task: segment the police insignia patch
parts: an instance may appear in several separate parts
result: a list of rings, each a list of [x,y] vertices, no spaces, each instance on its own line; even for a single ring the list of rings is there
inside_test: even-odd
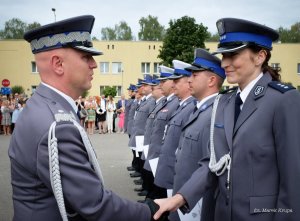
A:
[[[255,90],[254,91],[255,96],[258,96],[260,94],[264,91],[264,87],[262,86],[256,86]]]

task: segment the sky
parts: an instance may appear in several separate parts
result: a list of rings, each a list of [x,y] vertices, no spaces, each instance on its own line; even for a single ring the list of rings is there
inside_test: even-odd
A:
[[[101,37],[101,28],[108,27],[113,27],[121,21],[125,21],[132,29],[133,35],[137,37],[140,28],[139,23],[140,18],[145,17],[149,15],[157,17],[160,24],[167,28],[170,20],[177,19],[187,15],[194,18],[198,24],[202,23],[204,26],[208,27],[208,31],[214,34],[217,30],[215,24],[218,19],[226,17],[234,17],[249,20],[263,24],[275,29],[281,27],[288,28],[297,22],[300,22],[300,0],[198,0],[80,0],[0,0],[0,29],[4,29],[5,22],[12,18],[18,18],[27,23],[39,22],[42,25],[54,22],[55,18],[52,8],[55,8],[56,21],[80,15],[92,14],[96,18],[92,35],[100,39]]]

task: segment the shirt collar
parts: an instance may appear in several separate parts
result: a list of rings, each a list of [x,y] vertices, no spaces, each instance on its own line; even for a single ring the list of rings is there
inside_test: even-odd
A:
[[[181,106],[185,101],[191,97],[190,95],[189,97],[185,98],[185,99],[180,101],[179,105]]]
[[[146,100],[152,96],[152,93],[151,93],[147,95],[145,99],[146,99]]]
[[[218,93],[214,93],[214,94],[208,96],[199,101],[197,101],[197,107],[198,109],[207,101],[211,98],[218,95]]]
[[[156,104],[160,102],[159,101],[163,98],[165,97],[163,96],[161,97],[156,100]]]
[[[172,94],[171,94],[167,97],[167,101],[169,101],[172,97],[174,94],[173,92]]]
[[[243,90],[242,92],[240,89],[241,88],[238,88],[237,93],[240,93],[240,97],[243,102],[244,103],[247,97],[252,89],[258,81],[263,75],[263,73],[260,73],[257,77],[248,84]]]
[[[74,109],[75,113],[77,113],[78,109],[78,108],[74,100],[69,96],[55,88],[43,82],[41,83],[50,89],[54,91],[60,95],[70,104],[73,109]]]

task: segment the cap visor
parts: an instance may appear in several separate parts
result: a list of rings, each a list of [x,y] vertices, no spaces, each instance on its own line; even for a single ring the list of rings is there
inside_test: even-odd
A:
[[[183,75],[172,75],[168,77],[167,78],[167,79],[174,80],[174,79],[178,79],[184,77]]]
[[[155,86],[155,84],[146,82],[142,82],[142,84],[150,85],[151,86]]]
[[[235,46],[221,47],[217,49],[218,50],[212,53],[213,55],[223,53],[228,53],[237,51],[242,49],[248,46],[248,44],[244,44],[239,46]]]
[[[168,80],[168,77],[158,77],[160,78],[156,78],[156,79],[161,81],[164,80]]]
[[[78,46],[73,47],[78,50],[84,51],[92,54],[93,55],[101,55],[104,53],[100,51],[99,51],[94,48],[90,47]]]
[[[202,67],[199,67],[192,65],[186,68],[185,69],[185,70],[190,71],[201,71],[206,70],[206,69]]]

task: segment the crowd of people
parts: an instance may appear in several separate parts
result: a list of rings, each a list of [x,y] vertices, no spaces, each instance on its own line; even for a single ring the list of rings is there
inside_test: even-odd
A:
[[[98,66],[93,56],[103,54],[93,47],[90,34],[95,20],[93,16],[86,15],[52,23],[27,32],[24,37],[31,45],[42,82],[27,103],[20,116],[9,147],[15,221],[62,220],[92,220],[103,221],[116,220],[120,221],[135,220],[145,221],[156,220],[176,221],[181,220],[222,221],[296,221],[300,220],[300,142],[299,138],[300,124],[300,94],[294,87],[281,83],[280,74],[268,65],[271,55],[272,43],[280,38],[276,31],[263,25],[242,19],[226,18],[216,21],[220,40],[217,51],[211,53],[204,49],[195,49],[195,56],[191,64],[174,59],[172,68],[161,65],[159,75],[147,75],[128,88],[130,99],[117,101],[117,106],[112,98],[89,98],[85,101],[78,96],[90,89],[93,71]],[[128,145],[132,152],[132,163],[127,168],[136,185],[135,191],[146,200],[134,202],[123,198],[105,188],[100,166],[87,133],[93,134],[96,124],[102,133],[111,133],[113,129],[113,112],[120,113],[120,118],[129,137]],[[221,92],[224,79],[236,86]],[[214,54],[221,54],[221,59]],[[35,121],[40,118],[44,121]]]
[[[0,130],[0,134],[6,135],[10,135],[13,131],[16,124],[16,122],[19,116],[25,105],[27,99],[26,98],[23,94],[20,95],[17,93],[13,94],[7,95],[2,95],[0,99],[0,109],[1,107],[0,118],[1,126]]]
[[[89,96],[88,98],[84,98],[83,99],[81,95],[76,101],[76,105],[78,109],[77,115],[80,119],[81,125],[87,130],[88,134],[93,135],[97,130],[99,134],[104,134],[109,133],[107,134],[118,133],[124,133],[125,106],[127,101],[124,95],[121,95],[121,98],[116,103],[110,94],[107,98],[103,95],[101,96]]]

